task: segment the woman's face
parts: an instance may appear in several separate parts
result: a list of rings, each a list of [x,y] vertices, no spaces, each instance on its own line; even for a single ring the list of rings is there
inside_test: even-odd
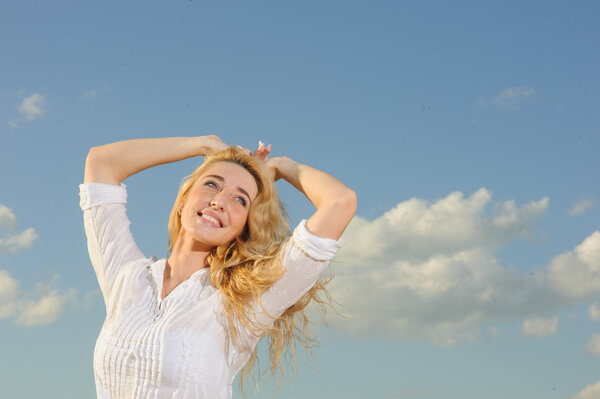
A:
[[[226,243],[241,234],[246,224],[250,205],[258,193],[258,188],[254,177],[243,167],[235,163],[223,161],[211,165],[194,183],[181,210],[181,223],[182,227],[180,232],[186,240],[191,238],[198,244],[211,248]]]

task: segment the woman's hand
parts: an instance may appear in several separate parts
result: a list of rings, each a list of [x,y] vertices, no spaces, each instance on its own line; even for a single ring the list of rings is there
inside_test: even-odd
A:
[[[265,161],[263,165],[267,170],[273,180],[273,181],[277,181],[286,176],[294,175],[296,173],[295,170],[299,164],[287,156],[277,156],[279,157],[270,158]]]
[[[257,150],[252,154],[253,156],[254,157],[260,161],[266,161],[268,158],[268,156],[271,151],[271,146],[269,143],[266,147],[262,141],[259,141],[259,146]]]
[[[286,156],[280,156],[272,158],[267,158],[271,151],[271,144],[265,146],[263,142],[259,140],[259,146],[257,150],[252,154],[257,160],[261,161],[263,166],[266,170],[270,176],[273,181],[277,181],[284,177],[283,169],[284,170],[294,166],[295,162],[290,158]]]
[[[204,150],[202,155],[208,155],[222,151],[230,147],[224,142],[216,135],[208,135],[206,136],[202,136],[198,137],[203,143]]]

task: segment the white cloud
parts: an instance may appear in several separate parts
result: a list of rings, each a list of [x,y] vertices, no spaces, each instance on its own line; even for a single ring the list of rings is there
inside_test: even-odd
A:
[[[89,309],[96,300],[98,298],[102,298],[102,294],[100,288],[89,291],[84,295],[83,300],[78,302],[79,307],[83,309]]]
[[[14,317],[14,323],[25,326],[31,326],[48,324],[56,320],[64,310],[68,302],[77,303],[76,292],[73,288],[65,292],[60,292],[53,288],[57,279],[56,275],[50,283],[38,283],[34,291],[30,292],[24,292],[20,290],[20,281],[11,277],[9,273],[5,270],[0,270],[0,318],[5,318]]]
[[[98,91],[94,89],[92,89],[83,93],[82,97],[85,99],[93,99],[97,97],[98,95]]]
[[[23,114],[28,121],[32,121],[40,117],[45,114],[46,110],[46,99],[44,95],[37,93],[35,93],[23,99],[23,100],[18,107],[19,112]]]
[[[5,231],[9,232],[5,236],[0,238],[0,254],[5,253],[13,253],[19,250],[29,248],[38,237],[37,234],[33,228],[29,228],[17,234],[17,220],[11,209],[1,204],[0,205],[0,232]]]
[[[537,93],[535,88],[530,88],[527,86],[516,86],[504,89],[495,97],[493,102],[496,106],[505,107],[510,107],[516,110],[520,110],[520,103],[524,100],[535,98]]]
[[[0,269],[0,301],[3,302],[12,300],[18,296],[20,282],[17,280],[12,278],[9,273],[5,270]]]
[[[589,353],[597,357],[600,357],[600,334],[594,334],[590,339],[587,344],[585,348]]]
[[[554,258],[549,267],[549,276],[552,283],[557,290],[563,295],[575,299],[583,299],[594,295],[600,292],[600,231],[595,231],[573,250],[560,255]]]
[[[29,228],[17,235],[11,235],[7,237],[9,238],[0,239],[0,253],[13,253],[19,250],[30,248],[34,241],[38,239],[38,235],[33,228]]]
[[[521,331],[523,335],[539,337],[556,334],[558,327],[558,317],[554,316],[554,317],[548,319],[540,318],[533,318],[524,320]]]
[[[414,260],[423,260],[435,255],[449,255],[472,249],[493,251],[505,246],[509,241],[517,237],[535,237],[531,230],[534,223],[544,212],[548,205],[547,197],[518,208],[512,200],[497,204],[492,215],[486,216],[486,208],[491,200],[491,193],[483,187],[467,198],[460,192],[453,192],[446,197],[432,204],[425,200],[413,198],[401,203],[374,221],[370,221],[356,216],[345,235],[345,241],[351,241],[353,245],[346,245],[343,251],[343,259],[353,259],[352,263],[358,265],[365,261],[378,261],[387,262],[400,258]]]
[[[591,320],[596,321],[600,321],[600,310],[598,307],[598,302],[597,302],[593,304],[588,308],[588,313]]]
[[[344,236],[344,245],[336,259],[336,275],[331,284],[331,292],[352,317],[346,321],[338,321],[338,326],[348,333],[361,336],[379,334],[392,338],[401,339],[425,335],[438,345],[448,346],[477,336],[482,325],[492,321],[524,317],[544,311],[548,305],[556,302],[553,293],[548,292],[544,274],[529,275],[500,265],[493,253],[515,238],[534,238],[534,224],[548,206],[548,198],[518,207],[513,201],[505,201],[496,205],[490,213],[487,209],[491,201],[491,192],[481,189],[466,198],[459,192],[450,193],[447,197],[433,203],[414,198],[401,203],[372,222],[357,216],[352,222]]]
[[[10,276],[8,272],[0,269],[0,318],[10,317],[14,313],[16,309],[16,300],[19,294],[19,288],[20,282]]]
[[[528,88],[527,86],[520,86],[516,87],[510,87],[501,91],[496,97],[496,100],[510,99],[521,98],[528,98],[533,96],[536,94],[536,90],[532,88]]]
[[[54,288],[57,279],[57,275],[48,283],[37,283],[35,288],[32,292],[22,291],[20,281],[12,277],[8,271],[0,269],[0,319],[14,317],[14,323],[26,326],[47,324],[55,321],[64,310],[65,306],[70,302],[77,303],[76,292],[73,288],[65,292],[61,292]],[[17,231],[17,220],[13,212],[7,207],[0,203],[0,231],[9,231],[8,237],[0,238],[0,254],[15,252],[20,249],[28,248],[37,239],[37,235],[32,227],[18,234],[10,234]],[[86,302],[91,300],[93,296],[87,295]]]
[[[600,398],[600,380],[593,385],[587,385],[582,391],[577,394],[572,396],[571,399],[596,399]]]
[[[82,93],[82,98],[87,100],[91,100],[96,98],[102,95],[104,95],[110,92],[110,88],[106,86],[101,87],[103,88],[97,89],[91,89],[86,91]]]
[[[17,226],[17,220],[14,214],[11,209],[0,203],[0,229],[6,229],[11,231],[15,231]]]
[[[344,236],[344,243],[334,262],[336,272],[330,288],[332,294],[344,307],[341,311],[350,317],[333,321],[345,333],[360,336],[378,335],[393,339],[427,337],[437,345],[447,346],[475,338],[492,325],[502,321],[532,319],[537,315],[550,313],[600,292],[600,283],[595,283],[600,277],[600,257],[596,250],[596,241],[600,242],[600,232],[593,233],[572,251],[556,256],[547,268],[532,271],[519,271],[501,264],[495,253],[515,239],[536,239],[536,223],[548,207],[548,198],[518,206],[513,200],[492,204],[489,190],[481,189],[467,197],[457,191],[433,203],[415,198],[402,202],[375,220],[355,217]],[[534,333],[533,320],[524,321],[524,333]],[[558,327],[558,319],[551,319],[544,331],[549,332]]]
[[[36,300],[31,300],[22,302],[20,315],[16,318],[15,323],[26,326],[31,326],[48,324],[56,320],[60,315],[69,301],[75,302],[75,290],[71,288],[68,292],[62,293],[54,290],[42,297]]]
[[[568,211],[568,214],[572,216],[578,216],[582,215],[588,210],[592,208],[593,204],[593,200],[589,199],[584,199],[575,203],[572,208]]]

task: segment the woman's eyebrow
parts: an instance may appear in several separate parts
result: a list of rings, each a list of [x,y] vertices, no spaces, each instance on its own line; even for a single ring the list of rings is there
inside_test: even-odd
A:
[[[222,176],[216,175],[208,175],[204,177],[207,178],[209,177],[214,178],[222,182],[226,181],[225,180]]]
[[[247,191],[243,189],[244,188],[238,186],[237,188],[236,186],[236,189],[246,196],[250,202],[252,202],[252,198],[250,196],[247,192]]]

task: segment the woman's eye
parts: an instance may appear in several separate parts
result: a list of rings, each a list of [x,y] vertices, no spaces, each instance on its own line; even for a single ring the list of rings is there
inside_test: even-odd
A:
[[[247,202],[245,198],[241,197],[237,197],[238,202],[245,207],[247,206]]]
[[[211,188],[217,189],[218,187],[216,183],[212,181],[209,180],[204,183],[205,186],[207,186]]]

